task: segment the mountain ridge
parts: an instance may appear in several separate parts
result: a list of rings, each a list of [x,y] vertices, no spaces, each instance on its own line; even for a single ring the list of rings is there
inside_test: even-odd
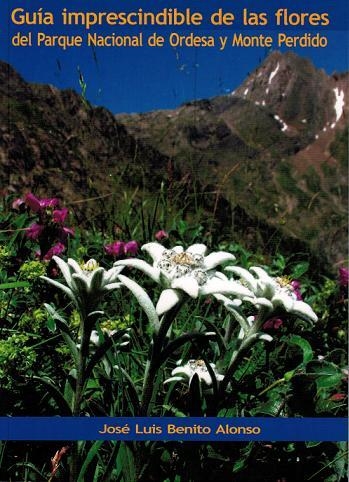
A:
[[[26,83],[8,64],[0,63],[0,181],[4,187],[3,193],[20,193],[24,190],[33,190],[39,194],[56,194],[74,204],[82,199],[110,197],[110,202],[116,204],[126,189],[135,193],[143,189],[151,195],[164,183],[175,181],[182,192],[199,189],[207,211],[218,217],[224,232],[248,237],[254,231],[251,243],[257,242],[262,232],[266,242],[277,230],[296,247],[298,241],[331,264],[341,261],[347,257],[347,171],[348,73],[329,75],[317,69],[307,60],[290,53],[274,52],[244,80],[233,94],[188,102],[176,109],[131,115],[114,115],[102,107],[93,107],[83,98],[71,90],[61,91],[51,85]],[[93,206],[87,202],[83,218],[100,220],[105,205]]]
[[[190,159],[192,170],[198,173],[201,181],[220,186],[223,196],[233,203],[240,205],[248,214],[282,230],[286,234],[310,243],[313,250],[320,251],[334,263],[346,257],[347,223],[347,157],[342,146],[346,144],[349,107],[348,73],[328,75],[322,70],[316,69],[310,61],[291,53],[272,52],[245,80],[232,94],[185,103],[177,109],[132,115],[121,115],[115,116],[135,137],[151,145],[174,160],[184,172]],[[342,154],[337,160],[334,151]],[[331,207],[336,205],[336,214]],[[329,234],[332,241],[328,244]]]

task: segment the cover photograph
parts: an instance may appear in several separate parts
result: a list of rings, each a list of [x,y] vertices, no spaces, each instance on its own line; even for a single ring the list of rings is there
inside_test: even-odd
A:
[[[285,0],[186,1],[54,0],[5,0],[0,9],[0,482],[344,482],[348,480],[348,212],[349,6],[344,2]]]

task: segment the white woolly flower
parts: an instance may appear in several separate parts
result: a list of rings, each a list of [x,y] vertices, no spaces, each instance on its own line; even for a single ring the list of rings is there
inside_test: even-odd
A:
[[[227,267],[226,270],[238,275],[244,284],[252,291],[254,296],[245,296],[244,300],[250,302],[258,307],[265,307],[271,312],[281,308],[285,311],[316,323],[318,318],[310,306],[306,303],[297,299],[297,296],[293,287],[287,278],[276,277],[276,278],[269,276],[265,270],[259,267],[251,267],[249,271],[240,267]]]
[[[120,287],[121,283],[118,280],[118,274],[122,271],[122,267],[114,267],[107,271],[98,265],[97,261],[91,259],[80,266],[75,260],[69,258],[67,262],[56,256],[52,257],[59,267],[66,283],[66,285],[47,277],[43,276],[41,278],[65,292],[74,302],[79,307],[95,307],[98,301],[104,293]]]
[[[172,377],[168,379],[163,383],[168,383],[176,381],[188,381],[189,385],[190,385],[192,379],[195,374],[199,377],[199,381],[208,387],[212,386],[212,378],[210,374],[204,361],[200,359],[198,360],[194,360],[190,360],[184,365],[176,367],[171,373]],[[212,369],[217,381],[223,380],[224,376],[218,373],[216,367],[214,363],[210,363],[210,366]]]
[[[203,295],[207,295],[219,293],[233,295],[239,297],[253,295],[250,291],[239,283],[231,281],[227,282],[227,278],[223,279],[220,273],[215,270],[218,265],[235,259],[234,255],[223,251],[211,253],[205,257],[207,247],[202,244],[195,244],[184,250],[182,246],[176,246],[171,249],[167,249],[159,243],[154,242],[143,245],[142,250],[148,253],[153,261],[152,266],[143,260],[135,259],[127,259],[116,262],[113,266],[125,266],[134,267],[140,270],[156,282],[162,285],[164,289],[160,296],[155,311],[160,315],[170,310],[182,299],[182,291],[193,298]]]

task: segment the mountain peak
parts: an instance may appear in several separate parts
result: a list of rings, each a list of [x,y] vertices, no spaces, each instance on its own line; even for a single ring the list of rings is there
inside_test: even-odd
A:
[[[253,103],[257,106],[265,107],[274,114],[275,119],[279,121],[282,131],[291,136],[304,135],[310,140],[326,126],[332,126],[348,113],[348,101],[347,90],[348,74],[343,74],[328,76],[323,69],[317,69],[310,60],[300,57],[292,52],[282,53],[274,51],[265,60],[242,84],[233,95]]]

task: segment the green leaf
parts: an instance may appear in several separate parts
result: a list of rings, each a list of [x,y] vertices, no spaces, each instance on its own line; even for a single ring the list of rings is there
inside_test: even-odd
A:
[[[323,442],[319,441],[308,441],[310,442],[305,442],[306,447],[309,448],[315,447],[321,444]]]
[[[293,345],[295,345],[301,348],[303,352],[303,363],[305,364],[312,360],[313,356],[313,352],[311,346],[308,341],[298,335],[293,335],[287,340],[288,339],[285,340],[288,344]]]
[[[316,384],[318,389],[323,388],[331,388],[336,386],[341,383],[341,381],[343,376],[340,372],[339,374],[321,376],[316,380]]]
[[[57,322],[56,324],[60,331],[71,353],[73,359],[76,366],[78,365],[79,356],[78,351],[76,344],[73,340],[68,326],[65,319],[60,315],[54,307],[49,304],[43,303],[50,316]]]
[[[56,329],[56,324],[54,319],[49,313],[46,322],[46,326],[49,331],[53,333]]]
[[[106,340],[98,348],[91,358],[87,366],[85,374],[86,378],[89,378],[91,374],[93,369],[96,365],[107,353],[110,348],[120,339],[127,333],[127,329],[122,329],[112,335],[113,336],[108,336]]]
[[[116,463],[118,471],[118,476],[117,480],[121,480],[124,482],[135,482],[136,478],[135,463],[134,455],[129,447],[125,442],[121,442],[120,449],[117,458]],[[123,475],[123,478],[121,479],[120,475]]]
[[[78,349],[70,334],[70,332],[69,327],[65,324],[67,323],[63,322],[59,319],[57,319],[57,325],[58,327],[61,332],[63,338],[69,349],[73,359],[76,366],[78,366],[79,362],[79,354]]]
[[[60,410],[60,415],[65,416],[70,416],[72,415],[70,407],[68,402],[60,391],[50,379],[42,377],[37,376],[27,377],[33,381],[44,385],[46,389],[49,394],[55,401],[57,405]]]
[[[309,267],[309,262],[305,261],[303,262],[301,262],[294,266],[294,267],[292,270],[292,278],[295,279],[299,278],[308,271]]]
[[[241,458],[236,461],[233,466],[233,473],[234,473],[238,472],[244,468],[246,462],[245,459]]]
[[[75,382],[74,377],[69,374],[66,380],[64,388],[64,397],[67,402],[70,405],[68,406],[72,406],[73,401],[74,397],[74,384]]]
[[[314,375],[316,378],[316,384],[318,389],[323,388],[333,388],[340,384],[343,378],[343,374],[341,370],[338,366],[333,363],[325,361],[313,361],[307,365],[307,374]]]
[[[95,441],[88,452],[86,456],[78,477],[77,482],[85,482],[84,475],[85,477],[85,473],[92,461],[98,453],[98,452],[100,448],[104,442],[103,440],[97,440],[99,441]]]
[[[274,417],[278,415],[280,408],[280,406],[282,402],[279,400],[269,400],[268,402],[259,405],[258,408],[252,410],[251,412],[253,416],[257,416],[266,415]]]
[[[12,466],[14,467],[18,467],[20,469],[24,469],[22,468],[29,469],[29,471],[30,477],[36,477],[29,480],[33,480],[38,481],[37,477],[34,474],[38,475],[42,478],[38,480],[40,480],[45,481],[43,482],[47,481],[47,476],[40,471],[35,465],[29,462],[25,461],[21,461],[21,462],[16,463]],[[28,472],[27,469],[26,472]],[[28,480],[30,479],[25,479]]]
[[[167,404],[162,405],[162,406],[166,411],[170,411],[174,416],[179,417],[186,417],[187,415],[183,412],[182,412],[175,407]]]
[[[14,282],[4,283],[0,284],[0,290],[3,289],[12,289],[25,287],[29,287],[30,285],[31,284],[27,281],[16,281]]]

